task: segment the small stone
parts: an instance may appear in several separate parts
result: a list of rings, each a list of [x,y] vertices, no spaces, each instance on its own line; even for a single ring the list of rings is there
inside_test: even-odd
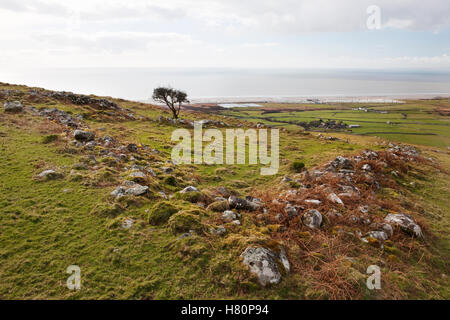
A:
[[[216,228],[210,228],[210,233],[216,235],[224,235],[226,232],[226,228],[224,226],[220,226],[215,229]]]
[[[321,204],[321,201],[320,200],[312,199],[311,199],[304,200],[305,203],[317,205]]]
[[[330,193],[327,198],[329,200],[334,203],[344,206],[344,204],[342,200],[334,193]]]
[[[312,229],[320,228],[320,227],[322,223],[322,216],[318,210],[314,209],[309,209],[302,217],[302,221],[304,225]]]
[[[230,222],[237,218],[236,214],[234,212],[230,210],[225,210],[227,211],[224,211],[222,215],[222,219],[227,222]]]
[[[293,218],[298,215],[298,212],[296,207],[291,205],[292,204],[288,204],[285,209],[286,213],[288,216],[288,217],[292,219]]]
[[[134,223],[135,222],[131,219],[127,218],[123,220],[121,226],[124,229],[130,229]]]
[[[132,152],[133,152],[133,153],[138,151],[137,145],[135,144],[128,144],[126,148],[128,150],[126,151]]]

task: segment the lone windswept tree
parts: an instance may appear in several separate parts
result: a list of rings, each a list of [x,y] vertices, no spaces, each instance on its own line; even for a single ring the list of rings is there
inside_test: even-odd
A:
[[[154,89],[152,97],[154,101],[165,103],[172,113],[174,119],[178,119],[179,114],[181,109],[182,103],[186,102],[189,103],[187,99],[187,93],[168,87],[158,87]]]

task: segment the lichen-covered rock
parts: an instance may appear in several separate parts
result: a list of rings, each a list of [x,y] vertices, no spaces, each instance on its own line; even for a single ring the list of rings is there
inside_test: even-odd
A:
[[[137,184],[132,187],[126,190],[124,194],[137,196],[143,195],[147,193],[149,189],[148,186],[142,186],[138,184]]]
[[[73,134],[75,139],[79,141],[90,141],[94,140],[95,136],[95,133],[87,131],[79,130],[75,130]]]
[[[286,256],[283,250],[278,254],[271,250],[263,247],[247,247],[241,255],[243,259],[244,264],[248,266],[251,272],[256,274],[258,278],[259,283],[263,286],[270,284],[278,284],[281,280],[281,273],[279,269],[279,265],[284,267],[285,271],[289,273],[290,266]]]
[[[4,111],[6,112],[15,113],[22,112],[23,110],[23,105],[18,101],[15,101],[11,102],[5,102],[4,105]]]
[[[229,210],[225,210],[222,215],[222,219],[226,222],[230,222],[236,219],[237,217],[237,216],[233,211]]]
[[[125,193],[126,189],[124,187],[120,186],[118,187],[110,193],[111,196],[117,198],[118,198],[122,197]]]
[[[318,210],[314,209],[309,209],[302,217],[302,221],[304,225],[312,229],[316,229],[321,227],[322,221],[322,216]]]
[[[62,174],[50,169],[51,170],[45,170],[40,173],[37,175],[38,179],[45,180],[53,180],[62,178],[63,176]]]
[[[417,237],[419,238],[423,238],[423,234],[421,229],[419,225],[414,221],[412,217],[406,214],[394,214],[390,213],[385,217],[384,221],[389,224],[396,226],[398,226],[405,232],[412,234]]]

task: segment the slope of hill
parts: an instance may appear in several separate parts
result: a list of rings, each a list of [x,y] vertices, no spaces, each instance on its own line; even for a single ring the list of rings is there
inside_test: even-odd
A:
[[[24,108],[0,111],[0,299],[251,299],[256,298],[279,299],[448,299],[449,218],[450,156],[448,151],[424,146],[396,145],[375,137],[339,134],[340,139],[330,139],[294,130],[282,129],[280,135],[280,170],[276,176],[260,176],[258,165],[174,165],[171,160],[171,133],[180,126],[191,130],[190,121],[209,119],[209,126],[223,130],[229,127],[255,127],[254,123],[227,117],[196,112],[184,112],[184,121],[175,123],[164,118],[166,111],[157,106],[111,98],[75,95],[0,83],[0,104],[18,100]],[[68,265],[77,265],[81,268],[82,290],[72,291],[66,287]],[[372,265],[380,266],[381,274],[381,289],[368,290],[366,269]],[[293,169],[293,162],[304,164],[306,170],[298,172]]]

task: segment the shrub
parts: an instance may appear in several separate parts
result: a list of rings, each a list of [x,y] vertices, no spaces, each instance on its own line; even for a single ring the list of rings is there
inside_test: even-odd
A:
[[[295,172],[299,172],[303,171],[304,167],[305,169],[305,164],[303,162],[299,161],[294,161],[291,166],[291,167]]]
[[[176,186],[177,184],[176,178],[173,176],[169,176],[164,180],[165,184],[172,186]]]
[[[58,140],[58,135],[54,134],[50,134],[52,135],[47,135],[43,137],[42,142],[43,144],[47,144],[55,141]]]

